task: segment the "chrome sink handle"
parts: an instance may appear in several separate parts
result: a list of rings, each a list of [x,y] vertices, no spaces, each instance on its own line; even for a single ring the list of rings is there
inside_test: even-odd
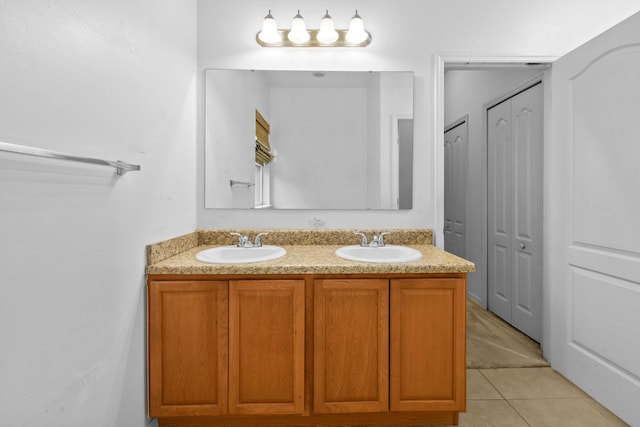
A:
[[[255,238],[255,242],[253,246],[256,247],[262,247],[261,237],[264,236],[268,235],[268,232],[261,232],[263,233],[259,233]]]
[[[244,236],[239,233],[235,232],[231,232],[230,235],[238,237],[238,240],[237,247],[243,248],[244,247],[250,247],[252,246],[248,236]]]
[[[367,238],[365,234],[361,232],[354,232],[354,234],[360,236],[361,238],[361,242],[360,246],[366,247],[367,245],[368,247],[368,242]]]
[[[377,236],[378,246],[379,247],[383,247],[385,246],[384,237],[386,235],[393,234],[390,232],[382,232]]]

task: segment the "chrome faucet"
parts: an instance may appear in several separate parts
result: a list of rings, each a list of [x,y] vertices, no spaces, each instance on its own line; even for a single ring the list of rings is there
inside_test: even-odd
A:
[[[269,232],[261,232],[263,233],[259,233],[255,238],[255,242],[253,246],[256,247],[262,247],[261,237],[269,234],[267,233]]]
[[[392,233],[388,232],[383,232],[378,235],[374,235],[370,244],[368,245],[371,247],[385,247],[384,236]]]
[[[368,242],[367,238],[365,234],[361,232],[354,232],[354,234],[360,236],[361,238],[361,242],[360,246],[364,247],[368,246]]]
[[[385,247],[384,236],[392,233],[389,232],[383,232],[378,235],[373,235],[371,242],[369,242],[365,234],[361,232],[354,232],[354,234],[361,237],[361,241],[360,246],[365,247]]]
[[[238,237],[238,242],[236,246],[240,248],[245,248],[262,247],[261,237],[267,235],[267,232],[259,233],[255,238],[255,243],[251,243],[251,241],[249,237],[236,232],[231,232],[230,235]]]
[[[229,233],[233,236],[237,236],[238,238],[238,242],[236,246],[241,248],[246,247],[251,247],[253,246],[248,236],[245,236],[239,233],[235,232],[233,232]]]

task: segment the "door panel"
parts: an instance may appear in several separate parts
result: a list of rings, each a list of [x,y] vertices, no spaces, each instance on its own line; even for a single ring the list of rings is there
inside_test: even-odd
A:
[[[640,81],[637,77],[640,61],[640,13],[631,17],[555,62],[551,74],[553,103],[551,112],[552,126],[546,156],[549,161],[544,213],[550,226],[545,230],[549,240],[545,260],[548,266],[545,296],[553,305],[545,334],[545,354],[555,368],[631,425],[640,425],[640,370],[638,363],[640,359],[640,317],[638,309],[640,305],[640,197],[638,186],[640,178],[638,137],[640,133]]]
[[[315,281],[314,338],[314,412],[319,413],[348,412],[388,412],[389,333],[388,329],[389,313],[389,285],[387,279],[324,279]]]
[[[227,413],[227,301],[227,281],[152,281],[149,286],[149,412],[152,417],[202,415],[221,415]]]
[[[492,193],[494,202],[490,205],[494,208],[495,214],[490,216],[493,220],[493,231],[498,238],[505,239],[510,232],[510,216],[511,206],[510,191],[508,191],[508,185],[511,172],[510,164],[509,160],[511,156],[510,129],[511,115],[510,104],[506,103],[489,111],[489,122],[494,123],[490,139],[489,174],[492,183],[495,189]]]
[[[492,302],[492,307],[500,303],[508,307],[508,303],[511,295],[511,281],[509,276],[508,248],[503,246],[495,245],[494,248],[494,258],[495,264],[492,284],[493,283],[495,287],[492,294],[496,300]],[[505,317],[510,317],[510,312],[506,309]]]
[[[458,411],[465,411],[466,382],[465,377],[465,314],[466,292],[463,279],[396,279],[391,281],[391,367],[390,402],[392,411],[421,411],[425,410]]]
[[[535,315],[534,310],[535,303],[533,302],[534,296],[532,290],[537,285],[539,289],[540,284],[535,285],[531,283],[534,275],[533,268],[533,261],[531,255],[524,252],[518,251],[516,255],[516,261],[515,266],[516,270],[515,295],[514,300],[516,310],[524,315],[533,317]],[[518,316],[514,312],[513,317]]]
[[[304,280],[231,280],[229,284],[229,328],[230,332],[229,353],[229,414],[283,414],[302,413],[304,408]]]
[[[534,197],[536,197],[531,167],[535,164],[532,155],[535,148],[531,145],[541,141],[541,134],[542,130],[540,126],[534,126],[532,121],[535,117],[533,111],[525,107],[518,109],[519,105],[525,103],[530,93],[526,92],[512,99],[512,108],[515,114],[514,127],[515,127],[514,138],[515,160],[516,164],[515,173],[515,181],[516,189],[515,193],[516,227],[515,231],[517,239],[531,241],[533,233],[532,209]],[[531,134],[536,131],[536,135]]]

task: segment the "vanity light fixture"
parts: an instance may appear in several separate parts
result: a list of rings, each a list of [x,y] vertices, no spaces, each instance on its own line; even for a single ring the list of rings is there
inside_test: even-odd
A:
[[[295,44],[302,44],[308,42],[310,39],[310,35],[307,30],[306,25],[303,18],[300,14],[300,9],[294,17],[291,25],[291,29],[287,36],[288,40]]]
[[[261,41],[265,43],[275,43],[281,41],[280,35],[277,28],[277,24],[275,20],[271,14],[271,10],[269,10],[268,15],[264,19],[262,29],[257,37]]]
[[[365,47],[371,43],[371,34],[365,30],[363,21],[356,10],[355,14],[352,18],[348,30],[342,29],[336,30],[333,20],[327,10],[321,20],[319,29],[307,29],[299,9],[293,20],[290,30],[278,29],[270,9],[268,14],[264,19],[261,30],[256,36],[257,43],[263,47]]]
[[[348,43],[358,44],[364,42],[370,35],[365,31],[364,26],[362,19],[358,14],[356,9],[355,15],[351,18],[349,29],[346,35],[346,39]]]
[[[331,17],[328,13],[328,9],[326,12],[320,23],[320,27],[319,31],[316,36],[317,41],[322,44],[330,44],[338,41],[339,35],[335,29],[334,23]]]

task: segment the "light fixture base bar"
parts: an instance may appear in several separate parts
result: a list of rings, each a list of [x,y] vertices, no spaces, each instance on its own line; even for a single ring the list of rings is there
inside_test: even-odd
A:
[[[350,43],[346,41],[346,35],[349,30],[342,29],[344,30],[337,29],[336,31],[339,36],[335,42],[331,43],[321,43],[317,41],[318,29],[313,29],[307,30],[310,35],[310,41],[303,43],[292,43],[287,37],[290,30],[284,29],[278,29],[279,41],[272,43],[266,43],[259,39],[258,34],[256,34],[256,42],[263,47],[342,47],[364,47],[369,45],[372,39],[371,34],[367,32],[367,39],[360,43]]]

